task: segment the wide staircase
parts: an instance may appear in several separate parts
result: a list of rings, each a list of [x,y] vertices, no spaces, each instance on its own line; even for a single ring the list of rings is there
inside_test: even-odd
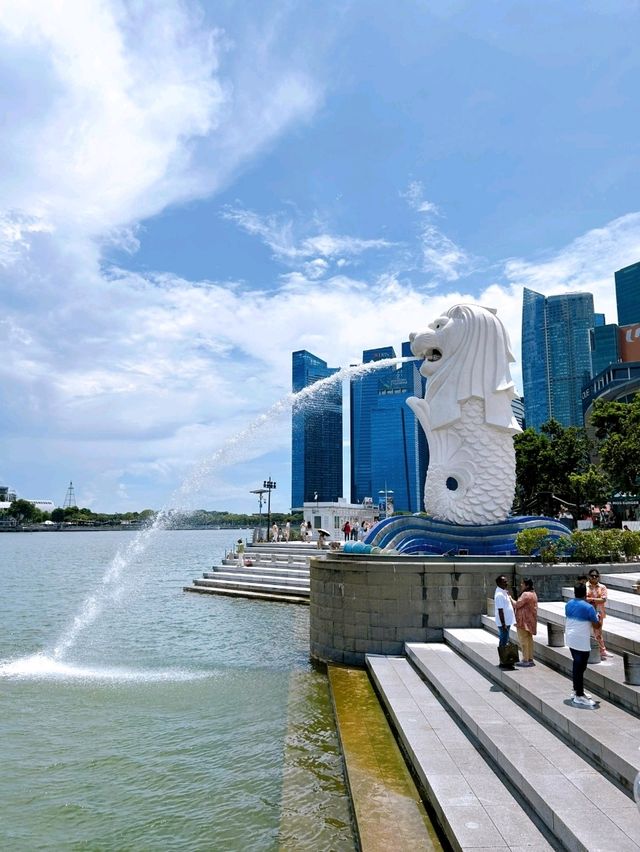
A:
[[[322,554],[314,544],[297,542],[274,542],[247,545],[244,554],[230,552],[222,559],[221,564],[204,572],[201,578],[194,579],[191,586],[184,587],[184,591],[240,597],[308,605],[310,592],[309,563],[311,556],[318,556]]]
[[[634,781],[640,769],[640,615],[639,574],[601,575],[610,592],[603,634],[609,652],[605,660],[588,666],[584,686],[597,702],[594,709],[572,705],[571,655],[563,643],[564,602],[540,603],[534,668],[499,669],[495,619],[484,615],[481,629],[445,629],[443,643],[407,643],[404,657],[367,655],[367,667],[407,760],[428,805],[453,849],[554,850],[618,852],[640,849],[640,810],[633,797]]]

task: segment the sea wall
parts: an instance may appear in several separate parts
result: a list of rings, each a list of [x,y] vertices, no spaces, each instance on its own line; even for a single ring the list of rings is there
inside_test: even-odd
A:
[[[479,627],[488,597],[492,598],[495,588],[495,578],[503,572],[516,588],[523,577],[532,576],[540,601],[560,600],[562,586],[574,584],[577,575],[584,573],[587,566],[571,564],[551,565],[519,562],[508,558],[457,557],[453,558],[347,554],[337,552],[322,559],[312,558],[310,564],[310,649],[312,661],[322,664],[332,662],[363,666],[365,654],[402,654],[405,642],[443,641],[443,629],[454,627]],[[616,565],[616,570],[633,570],[632,566]]]

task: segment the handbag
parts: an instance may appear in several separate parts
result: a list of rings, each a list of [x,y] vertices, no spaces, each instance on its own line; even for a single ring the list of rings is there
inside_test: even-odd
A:
[[[512,666],[519,661],[519,647],[515,642],[509,641],[506,645],[498,647],[498,651],[501,665]]]

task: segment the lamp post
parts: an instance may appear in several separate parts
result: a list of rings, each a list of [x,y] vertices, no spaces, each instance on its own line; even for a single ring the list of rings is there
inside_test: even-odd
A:
[[[251,490],[250,493],[257,494],[259,501],[259,530],[261,535],[262,530],[261,526],[262,512],[262,507],[264,503],[265,499],[263,495],[266,493],[267,489],[265,488],[258,488],[260,489]],[[268,538],[268,529],[267,531],[267,540]]]
[[[384,494],[385,517],[389,517],[389,512],[388,501],[390,494],[393,499],[394,491],[387,488],[387,484],[385,479],[385,489],[378,492],[380,495]]]
[[[276,482],[272,481],[270,476],[268,479],[263,482],[263,488],[268,492],[267,503],[268,520],[267,525],[267,542],[269,539],[269,531],[271,527],[271,510],[270,505],[271,491],[276,489]]]

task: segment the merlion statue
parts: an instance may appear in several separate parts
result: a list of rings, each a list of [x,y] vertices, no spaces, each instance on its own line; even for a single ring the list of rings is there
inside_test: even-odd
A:
[[[521,431],[512,411],[511,402],[516,396],[509,366],[514,361],[508,335],[495,310],[475,305],[457,305],[433,321],[425,332],[410,334],[411,350],[415,356],[425,358],[419,372],[428,378],[424,400],[413,396],[407,401],[425,431],[429,446],[430,458],[425,487],[425,511],[434,518],[462,525],[496,524],[506,519],[512,505],[515,486],[515,453],[512,436]]]

